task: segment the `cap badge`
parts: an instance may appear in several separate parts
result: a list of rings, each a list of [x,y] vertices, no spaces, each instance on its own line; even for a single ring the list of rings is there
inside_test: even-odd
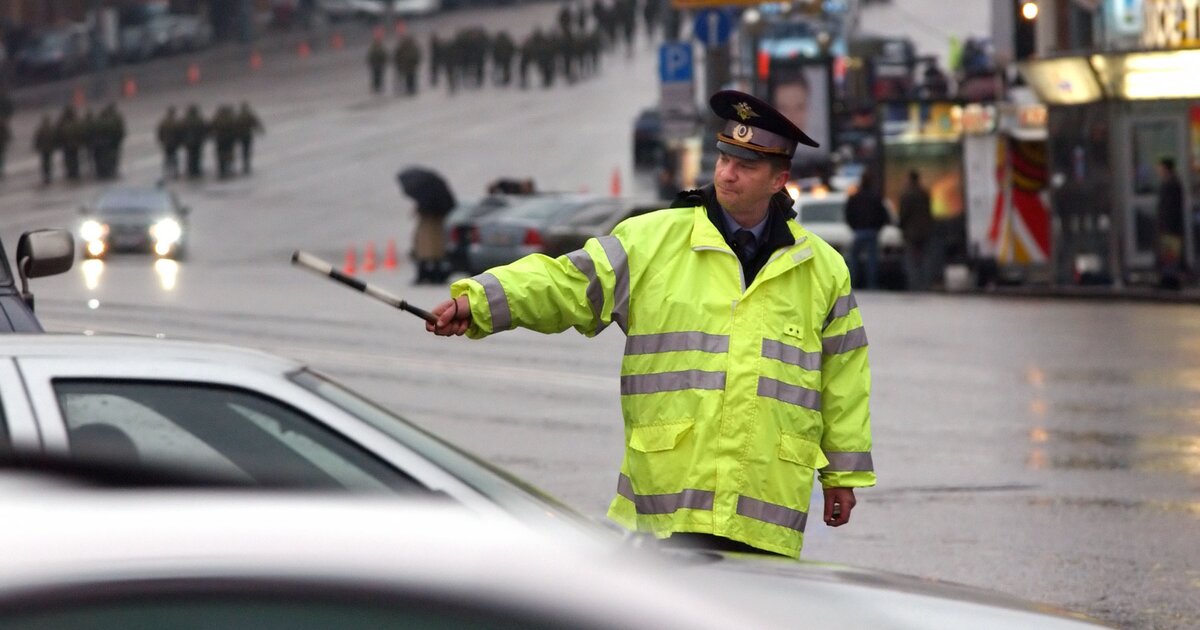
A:
[[[749,142],[753,136],[753,132],[752,128],[743,124],[735,127],[733,131],[733,138],[740,142]]]
[[[752,110],[749,104],[745,102],[739,102],[733,106],[736,112],[736,113],[742,121],[745,121],[752,117],[758,116],[758,114]]]

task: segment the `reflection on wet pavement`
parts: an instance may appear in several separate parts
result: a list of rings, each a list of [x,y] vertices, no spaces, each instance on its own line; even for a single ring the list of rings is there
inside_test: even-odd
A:
[[[1200,436],[1184,435],[1141,435],[1130,433],[1091,431],[1072,431],[1035,427],[1030,429],[1028,436],[1031,447],[1025,466],[1032,470],[1058,469],[1063,470],[1132,470],[1141,472],[1186,474],[1200,476]]]
[[[1200,501],[1174,501],[1119,499],[1104,497],[1033,497],[1028,500],[1029,506],[1050,508],[1065,507],[1098,508],[1149,511],[1155,511],[1190,514],[1194,516],[1200,517]]]

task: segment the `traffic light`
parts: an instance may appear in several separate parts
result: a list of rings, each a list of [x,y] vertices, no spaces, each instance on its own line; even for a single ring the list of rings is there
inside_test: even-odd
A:
[[[1038,18],[1039,10],[1038,3],[1033,0],[1013,0],[1014,22],[1014,51],[1017,62],[1036,55],[1036,22]]]

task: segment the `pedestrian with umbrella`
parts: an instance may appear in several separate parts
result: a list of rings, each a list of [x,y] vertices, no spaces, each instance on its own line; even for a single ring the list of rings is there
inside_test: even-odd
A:
[[[416,284],[445,282],[448,274],[444,261],[446,250],[444,220],[457,203],[447,183],[441,175],[429,169],[421,167],[409,167],[399,172],[397,178],[402,192],[415,202],[418,221],[413,240],[413,254],[417,267]]]

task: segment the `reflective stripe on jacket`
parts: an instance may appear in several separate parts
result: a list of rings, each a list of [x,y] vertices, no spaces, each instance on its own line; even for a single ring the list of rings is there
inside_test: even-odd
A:
[[[800,556],[815,469],[825,487],[874,486],[868,401],[870,386],[866,338],[843,258],[837,251],[793,221],[787,222],[796,244],[776,251],[748,288],[744,286],[740,264],[702,207],[662,210],[624,221],[609,236],[588,240],[584,248],[555,259],[536,254],[451,285],[452,296],[469,295],[473,320],[468,336],[477,338],[519,326],[550,334],[571,327],[590,337],[614,322],[627,336],[620,383],[627,447],[609,517],[622,525],[667,537],[673,532],[712,533],[785,555]]]

